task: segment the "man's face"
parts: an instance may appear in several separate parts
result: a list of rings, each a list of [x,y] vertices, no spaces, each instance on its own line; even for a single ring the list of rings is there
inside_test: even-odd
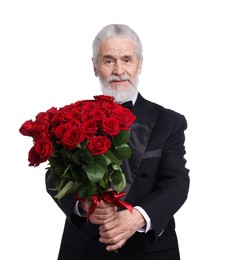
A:
[[[102,90],[105,95],[110,95],[114,97],[116,102],[123,102],[132,98],[135,94],[137,92],[138,76],[141,73],[142,61],[139,61],[136,54],[135,47],[133,41],[127,38],[113,37],[101,43],[99,52],[97,65],[94,67],[95,75],[100,79]]]

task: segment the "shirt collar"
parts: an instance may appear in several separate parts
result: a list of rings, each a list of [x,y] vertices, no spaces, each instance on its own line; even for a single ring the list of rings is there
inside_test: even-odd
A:
[[[136,93],[131,99],[124,101],[121,103],[120,104],[124,103],[128,101],[132,101],[133,105],[134,105],[138,96],[138,90]]]

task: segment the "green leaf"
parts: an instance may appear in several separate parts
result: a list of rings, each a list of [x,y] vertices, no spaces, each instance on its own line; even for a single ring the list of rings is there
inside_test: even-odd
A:
[[[126,185],[126,181],[125,176],[123,173],[122,176],[121,182],[115,185],[114,186],[114,190],[118,193],[119,193],[124,190],[124,189]]]
[[[89,185],[87,190],[85,196],[86,197],[88,201],[90,201],[90,197],[91,199],[92,195],[97,194],[97,184],[93,183],[89,183],[91,184]]]
[[[119,170],[115,170],[112,174],[111,176],[111,180],[114,185],[116,185],[120,184],[120,181],[121,183],[123,176],[122,178],[123,173]]]
[[[84,165],[84,167],[83,167],[88,177],[91,182],[92,183],[96,183],[100,181],[104,176],[105,172],[106,174],[106,169],[99,164],[95,164],[91,165]]]
[[[112,162],[110,158],[104,154],[101,155],[104,157],[104,158],[106,162],[107,166],[111,164]]]
[[[83,178],[85,174],[85,173],[81,167],[75,168],[77,167],[72,167],[71,171],[73,178],[79,182],[82,182]]]
[[[123,144],[123,145],[115,147],[115,153],[118,158],[122,160],[129,158],[131,155],[131,151],[130,147],[126,144]]]
[[[114,145],[117,146],[121,146],[123,144],[127,143],[129,141],[130,135],[130,131],[123,130],[125,131],[122,131],[117,135],[114,137]]]
[[[71,158],[74,163],[78,165],[82,165],[82,161],[81,152],[82,151],[78,150],[76,151],[72,154]]]
[[[71,151],[64,148],[60,150],[61,154],[63,158],[68,157],[66,158],[71,159]]]
[[[106,188],[108,183],[107,183],[105,179],[104,178],[100,180],[99,183],[100,187],[102,187],[105,191],[105,187]]]
[[[111,165],[114,171],[115,170],[116,172],[116,170],[120,170],[121,169],[119,164],[111,164]]]
[[[95,156],[94,158],[94,162],[95,164],[99,164],[105,168],[107,168],[108,163],[107,162],[106,157],[102,155],[98,155],[100,156]]]
[[[70,177],[70,170],[71,164],[69,164],[65,170],[62,175],[62,178],[66,177]]]
[[[111,160],[112,164],[113,163],[119,164],[120,162],[120,160],[112,153],[110,149],[108,149],[106,153],[103,155],[107,157]]]
[[[58,182],[57,190],[59,191],[60,190],[68,183],[69,179],[67,178],[61,178]]]
[[[62,188],[54,198],[60,199],[65,196],[72,187],[73,185],[73,181],[69,181],[63,188],[63,190]]]
[[[77,193],[79,198],[85,198],[86,197],[87,187],[85,184],[80,184],[78,187]]]
[[[76,181],[74,181],[72,186],[68,192],[69,193],[75,193],[77,190],[79,186],[79,183]]]
[[[93,164],[94,162],[94,158],[92,154],[89,150],[85,149],[87,150],[83,151],[81,155],[83,160],[86,164]]]
[[[61,176],[64,172],[65,170],[65,166],[60,162],[62,161],[59,161],[55,158],[52,157],[49,159],[49,163],[51,168],[55,175],[56,174],[57,176]]]

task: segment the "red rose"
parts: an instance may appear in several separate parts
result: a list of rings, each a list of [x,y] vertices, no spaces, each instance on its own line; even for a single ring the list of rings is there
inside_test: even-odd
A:
[[[50,120],[51,120],[58,111],[56,107],[52,107],[45,112],[47,113]]]
[[[49,121],[49,114],[45,112],[40,112],[36,115],[35,119],[36,118],[35,122],[40,121]]]
[[[102,111],[100,107],[98,107],[96,108],[89,113],[90,117],[97,122],[101,122],[105,117],[105,115],[103,111]]]
[[[94,108],[96,103],[94,102],[96,101],[89,100],[87,101],[82,101],[81,104],[81,109],[83,112],[92,111]]]
[[[64,124],[64,125],[66,129],[75,128],[80,128],[81,126],[81,122],[80,121],[76,119],[73,119],[71,120]]]
[[[112,113],[110,112],[116,108],[114,107],[116,107],[119,105],[113,102],[112,103],[108,102],[103,102],[101,105],[102,108],[104,113],[107,117]]]
[[[89,113],[82,113],[81,120],[83,122],[85,122],[93,120],[93,119],[90,114],[89,116]]]
[[[135,116],[130,110],[119,105],[112,111],[112,115],[119,121],[120,125],[120,130],[129,130],[129,128],[136,118]]]
[[[98,127],[96,123],[94,122],[96,121],[91,120],[89,121],[87,121],[82,124],[82,126],[85,130],[85,134],[87,139],[92,139],[96,134],[98,130]]]
[[[74,128],[68,129],[64,134],[61,140],[62,144],[68,149],[72,149],[76,147],[76,145],[84,141],[85,137],[85,133],[83,128],[79,128],[75,127]]]
[[[51,141],[47,138],[41,138],[36,141],[34,145],[30,150],[28,156],[28,161],[30,162],[29,166],[38,166],[39,164],[44,162],[48,160],[53,153],[53,145]]]
[[[43,137],[49,137],[48,130],[49,122],[47,121],[37,120],[33,122],[32,120],[28,120],[24,123],[23,123],[19,130],[19,131],[22,135],[29,136],[33,137],[34,142],[35,141],[40,138]]]
[[[28,120],[24,122],[20,128],[19,131],[22,135],[27,136],[34,136],[34,122],[32,120]]]
[[[50,122],[50,126],[55,127],[61,124],[61,122],[62,112],[58,111],[56,111],[52,117]]]
[[[35,131],[34,136],[34,141],[37,137],[37,139],[43,137],[41,136],[50,137],[49,128],[50,125],[49,120],[45,119],[47,118],[42,118],[40,119],[35,120],[34,124],[33,131]]]
[[[119,134],[120,130],[120,126],[119,122],[116,118],[112,117],[108,118],[107,118],[102,121],[102,123],[101,127],[104,133],[110,135],[110,136],[114,136],[118,134]]]
[[[56,127],[57,128],[52,129],[52,131],[56,138],[62,138],[64,134],[67,129],[64,124],[62,124]]]
[[[90,140],[87,146],[87,148],[91,151],[93,155],[98,155],[103,154],[110,148],[111,144],[110,139],[105,136],[97,136]]]
[[[71,103],[71,104],[66,105],[60,108],[59,110],[61,110],[65,112],[68,111],[72,110],[74,108],[74,104]]]
[[[80,112],[77,108],[73,108],[73,109],[66,112],[64,117],[64,121],[68,122],[69,121],[75,119],[75,120],[79,120],[81,116],[80,113]]]
[[[109,102],[113,102],[114,100],[115,99],[111,96],[103,95],[96,95],[98,96],[94,96],[94,99],[99,102],[104,101]]]

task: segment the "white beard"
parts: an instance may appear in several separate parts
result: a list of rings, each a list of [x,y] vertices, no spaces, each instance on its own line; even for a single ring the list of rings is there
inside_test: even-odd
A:
[[[134,81],[135,82],[132,82],[129,80],[131,84],[130,85],[125,91],[125,87],[119,83],[115,87],[115,84],[112,88],[110,85],[110,82],[112,78],[114,79],[115,77],[111,77],[107,80],[105,81],[100,78],[100,81],[101,89],[104,95],[106,95],[114,97],[115,102],[120,103],[122,103],[130,100],[135,97],[135,96],[138,91],[138,86],[139,80],[138,76],[137,76]]]

